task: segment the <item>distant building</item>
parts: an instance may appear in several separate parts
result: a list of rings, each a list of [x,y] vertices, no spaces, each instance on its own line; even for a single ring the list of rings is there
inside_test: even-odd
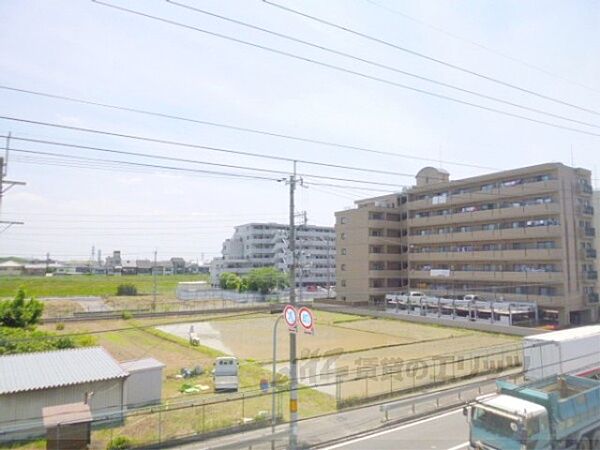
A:
[[[219,275],[224,272],[232,272],[242,276],[255,268],[274,266],[282,272],[287,272],[292,260],[288,250],[289,232],[289,226],[275,223],[251,223],[235,227],[235,231],[232,237],[223,243],[221,258],[215,258],[211,263],[210,272],[212,285],[219,285]],[[333,227],[327,227],[311,225],[298,225],[296,232],[296,245],[298,264],[296,286],[335,286],[335,231]]]
[[[111,270],[112,271],[116,271],[114,270],[118,267],[120,268],[122,264],[121,257],[121,252],[118,250],[114,251],[112,256],[107,256],[106,259],[105,266]]]
[[[138,271],[137,270],[137,264],[135,260],[123,260],[122,263],[121,270],[121,274],[124,275],[137,275]]]
[[[174,257],[170,260],[173,268],[173,272],[176,274],[184,274],[186,271],[186,263],[184,259],[180,257]]]
[[[600,190],[595,190],[593,196],[594,227],[597,234],[600,229]],[[595,291],[592,295],[592,300],[597,303],[600,303],[600,277],[598,277]],[[600,258],[597,254],[595,257],[595,271],[600,274]],[[596,253],[599,249],[600,245],[596,244]]]
[[[159,275],[173,275],[174,271],[173,267],[173,263],[169,260],[170,261],[158,261],[156,265],[156,273]]]
[[[9,276],[17,276],[23,274],[25,264],[13,260],[9,260],[0,263],[0,276],[4,275]]]
[[[153,265],[153,261],[146,259],[144,260],[136,260],[137,275],[138,274],[152,274]]]
[[[563,325],[594,322],[599,319],[596,232],[598,225],[598,198],[595,211],[592,202],[591,172],[585,169],[569,167],[558,163],[548,163],[450,181],[446,171],[428,167],[418,172],[416,185],[401,192],[355,201],[356,208],[336,212],[338,299],[349,303],[383,304],[386,294],[399,291],[418,290],[434,296],[457,296],[474,293],[482,297],[537,303],[544,317]]]

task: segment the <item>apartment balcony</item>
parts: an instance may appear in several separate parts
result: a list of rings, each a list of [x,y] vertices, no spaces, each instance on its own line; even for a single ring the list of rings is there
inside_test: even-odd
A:
[[[580,236],[584,238],[596,237],[595,236],[595,228],[591,227],[588,227],[584,228],[580,228]]]
[[[407,254],[387,253],[369,253],[369,261],[397,261],[406,260]]]
[[[562,249],[523,249],[521,250],[506,250],[484,251],[458,252],[440,252],[418,253],[410,253],[408,258],[412,262],[446,262],[479,261],[513,261],[536,260],[562,260]]]
[[[595,304],[600,303],[600,295],[597,293],[593,292],[588,294],[588,303]]]
[[[471,242],[501,240],[528,239],[559,237],[561,236],[561,225],[517,228],[512,228],[497,230],[485,230],[466,232],[460,232],[440,234],[422,235],[413,235],[409,237],[409,243],[414,244],[456,243],[461,242]]]
[[[580,209],[580,213],[586,215],[594,215],[594,207],[592,206],[582,206]]]
[[[374,245],[399,245],[406,244],[407,240],[407,236],[401,237],[397,237],[379,236],[369,235],[368,240],[369,244]]]
[[[449,195],[445,203],[440,203],[433,205],[432,199],[426,199],[409,202],[408,205],[409,210],[418,210],[445,207],[457,206],[476,202],[495,201],[503,197],[514,197],[534,195],[549,193],[559,191],[559,185],[558,180],[543,181],[523,184],[515,186],[497,188],[490,191],[479,191],[461,194]]]
[[[577,190],[578,193],[589,194],[593,194],[593,189],[591,185],[585,184],[579,184]]]
[[[401,275],[401,271],[399,270],[369,270],[368,274],[369,278],[399,278]]]
[[[591,248],[586,248],[585,251],[585,255],[587,258],[591,258],[595,259],[597,256],[597,252],[595,249]]]
[[[530,283],[563,283],[563,272],[533,272],[483,271],[450,271],[448,277],[440,276],[432,276],[430,271],[409,270],[409,277],[412,279],[437,280],[461,280],[477,282],[477,281],[486,282],[507,282]]]
[[[437,226],[450,224],[491,221],[498,219],[506,219],[545,215],[554,215],[560,213],[560,204],[556,203],[548,203],[544,204],[540,204],[517,207],[498,208],[494,209],[474,211],[470,212],[455,213],[444,215],[414,218],[408,220],[409,227],[416,227]]]
[[[583,271],[585,281],[586,280],[597,280],[598,278],[598,272],[594,270]]]

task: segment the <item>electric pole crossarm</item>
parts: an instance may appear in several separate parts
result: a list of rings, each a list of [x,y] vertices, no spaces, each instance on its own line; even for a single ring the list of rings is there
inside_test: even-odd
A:
[[[7,187],[0,190],[0,193],[4,194],[5,193],[15,186],[22,186],[26,185],[26,183],[21,181],[17,181],[3,180],[2,183],[3,185],[7,185]]]

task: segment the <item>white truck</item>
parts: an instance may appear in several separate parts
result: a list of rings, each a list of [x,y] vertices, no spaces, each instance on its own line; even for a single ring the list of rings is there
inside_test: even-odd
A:
[[[213,377],[214,381],[215,391],[218,392],[232,391],[237,392],[239,387],[239,363],[237,357],[228,356],[223,357],[216,357],[214,364]]]
[[[464,413],[468,419],[470,431],[470,449],[535,450],[559,450],[574,449],[581,450],[600,449],[600,383],[592,378],[600,379],[600,325],[588,326],[528,336],[523,339],[524,376],[527,381],[519,386],[503,381],[498,381],[498,393],[481,396],[464,408]]]
[[[411,291],[407,293],[402,292],[400,293],[394,293],[386,295],[387,303],[393,305],[418,305],[422,299],[423,299],[427,296],[423,292],[417,291]]]
[[[592,325],[528,336],[523,339],[523,355],[524,375],[527,380],[538,380],[550,376],[560,374],[570,374],[588,377],[598,377],[600,373],[600,325]]]

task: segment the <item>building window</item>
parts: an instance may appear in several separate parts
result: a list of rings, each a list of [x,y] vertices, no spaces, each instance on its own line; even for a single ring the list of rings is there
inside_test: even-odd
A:
[[[340,236],[341,240],[345,240],[346,238],[346,234],[347,233],[344,232],[340,233]]]
[[[340,218],[340,222],[341,224],[345,224],[348,223],[347,217],[344,216]]]
[[[346,269],[346,265],[345,264],[341,264],[340,266],[340,270],[343,271],[347,270]]]
[[[346,280],[342,279],[344,280],[341,280],[341,285],[342,287],[346,287]]]
[[[347,252],[346,248],[342,248],[341,251],[341,255],[346,255],[347,253]]]

